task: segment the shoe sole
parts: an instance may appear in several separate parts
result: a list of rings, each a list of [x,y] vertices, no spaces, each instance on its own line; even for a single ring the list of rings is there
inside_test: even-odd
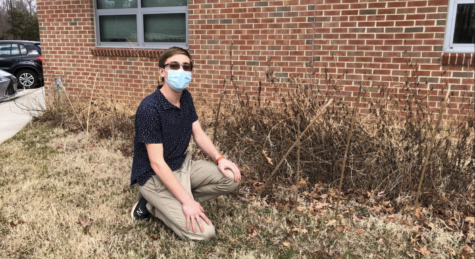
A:
[[[151,217],[144,219],[136,219],[134,215],[134,211],[136,207],[137,207],[139,202],[136,202],[132,208],[131,213],[130,212],[131,218],[135,221],[148,221],[152,218]]]
[[[134,216],[134,211],[138,204],[138,202],[136,202],[132,208],[132,209],[130,214],[132,219],[135,220],[136,220]]]

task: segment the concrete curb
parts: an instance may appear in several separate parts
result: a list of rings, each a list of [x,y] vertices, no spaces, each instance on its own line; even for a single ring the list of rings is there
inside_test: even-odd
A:
[[[0,143],[12,137],[24,127],[32,119],[32,115],[39,112],[45,108],[45,95],[44,86],[36,89],[29,89],[21,91],[15,98],[7,101],[0,101]]]

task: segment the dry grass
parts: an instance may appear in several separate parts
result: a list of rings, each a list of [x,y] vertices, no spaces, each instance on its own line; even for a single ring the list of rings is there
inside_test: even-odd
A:
[[[2,258],[226,258],[379,258],[407,258],[409,253],[420,259],[422,257],[413,249],[427,245],[434,258],[448,258],[451,252],[458,253],[464,243],[462,231],[447,231],[440,221],[432,220],[434,228],[419,226],[415,218],[398,214],[386,216],[377,215],[370,207],[351,201],[342,207],[344,217],[340,221],[341,227],[331,217],[331,209],[314,216],[306,209],[299,211],[286,205],[289,201],[288,188],[275,189],[275,198],[281,205],[276,207],[263,203],[242,201],[233,196],[223,196],[204,205],[208,216],[217,227],[217,238],[207,242],[196,242],[180,240],[158,220],[147,223],[138,223],[131,220],[128,213],[136,197],[136,187],[129,188],[131,158],[123,156],[119,149],[124,143],[120,140],[104,140],[87,142],[84,132],[74,133],[44,125],[37,122],[23,130],[13,138],[0,145],[0,176],[1,182],[0,199],[0,253]],[[245,185],[239,192],[241,196],[247,196],[250,190]],[[306,202],[303,196],[298,201],[305,207]]]

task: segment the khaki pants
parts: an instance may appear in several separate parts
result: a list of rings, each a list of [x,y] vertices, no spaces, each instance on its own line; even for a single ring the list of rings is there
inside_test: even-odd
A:
[[[181,238],[186,238],[194,240],[207,240],[215,236],[215,229],[212,224],[208,225],[202,218],[204,232],[201,232],[196,221],[196,226],[197,232],[193,233],[190,222],[190,229],[186,230],[186,219],[182,209],[182,205],[160,180],[157,175],[153,175],[143,186],[138,187],[139,193],[148,201],[147,208],[153,215],[161,220],[177,234]],[[182,167],[173,172],[183,187],[196,201],[200,203],[223,194],[229,193],[237,189],[239,182],[234,182],[234,175],[231,170],[227,170],[229,177],[227,178],[222,174],[215,163],[207,161],[195,161],[191,160],[191,154],[188,153]]]

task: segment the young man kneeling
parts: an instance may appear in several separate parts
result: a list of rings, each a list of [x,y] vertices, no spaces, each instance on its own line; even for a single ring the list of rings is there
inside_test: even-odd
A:
[[[193,65],[193,60],[188,51],[174,46],[162,53],[159,59],[159,73],[163,80],[163,85],[158,86],[157,90],[143,100],[137,110],[135,120],[135,135],[133,163],[131,177],[131,184],[139,183],[140,200],[133,207],[131,215],[135,220],[148,220],[152,215],[160,219],[180,237],[195,240],[207,240],[215,236],[215,228],[206,216],[200,203],[223,194],[229,193],[237,189],[241,176],[240,171],[236,165],[222,156],[201,127],[198,119],[190,92],[186,88],[191,80]],[[191,160],[191,154],[186,152],[191,136],[191,134],[199,147],[216,162]]]

